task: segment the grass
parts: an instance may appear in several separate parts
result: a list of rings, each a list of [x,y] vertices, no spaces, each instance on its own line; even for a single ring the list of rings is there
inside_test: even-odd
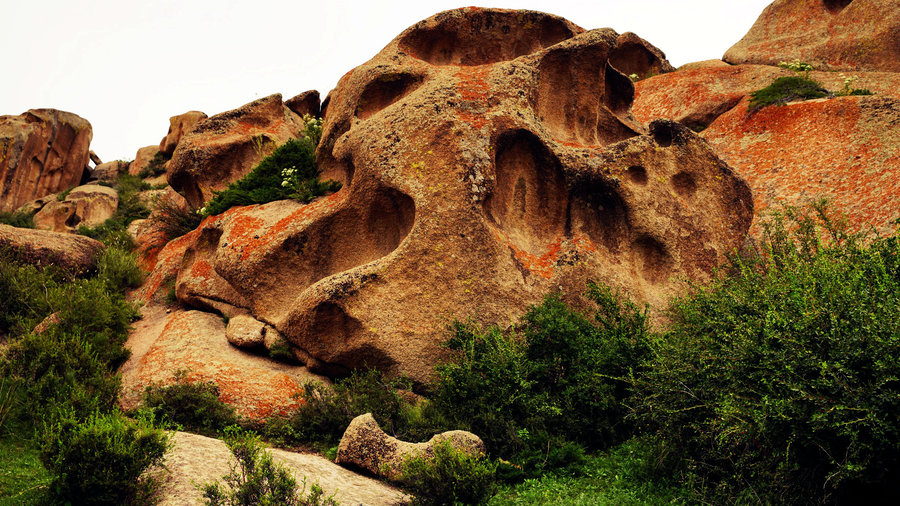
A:
[[[11,212],[0,212],[0,224],[4,224],[20,228],[35,228],[35,226],[32,215],[28,213],[16,211]]]
[[[0,438],[0,506],[9,506],[36,505],[46,503],[47,490],[52,477],[41,463],[39,456],[39,450],[36,443],[29,439],[10,434]]]
[[[779,77],[770,85],[751,94],[750,109],[756,111],[771,105],[783,105],[791,101],[806,100],[827,97],[828,93],[818,82],[806,77],[798,76]]]

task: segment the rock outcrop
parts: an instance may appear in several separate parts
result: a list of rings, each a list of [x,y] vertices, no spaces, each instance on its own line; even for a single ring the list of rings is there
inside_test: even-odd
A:
[[[41,267],[53,265],[75,275],[79,275],[94,270],[96,266],[96,262],[104,247],[102,243],[88,237],[71,234],[40,230],[23,229],[0,224],[0,249],[9,251],[17,261]]]
[[[34,216],[34,221],[36,228],[61,232],[74,232],[81,226],[87,226],[91,227],[99,225],[115,214],[119,200],[118,193],[112,188],[96,184],[89,184],[76,187],[69,191],[62,201],[55,198],[49,199]]]
[[[134,159],[128,167],[128,174],[137,176],[150,169],[152,163],[160,151],[156,145],[142,147],[137,151]]]
[[[0,212],[14,210],[27,202],[81,184],[89,160],[89,147],[92,137],[92,128],[88,121],[72,113],[51,109],[33,109],[18,116],[0,116]]]
[[[159,151],[167,155],[172,155],[183,136],[192,129],[198,121],[208,118],[205,113],[198,111],[189,111],[182,114],[170,117],[170,125],[167,134],[161,141],[158,147]]]
[[[479,315],[487,321],[512,321],[551,290],[580,295],[592,278],[625,290],[637,300],[660,304],[679,287],[678,277],[702,279],[741,243],[753,217],[750,188],[695,133],[672,121],[655,121],[649,128],[632,117],[633,82],[610,62],[643,76],[666,66],[650,48],[626,68],[639,37],[624,37],[609,29],[585,30],[561,18],[536,12],[470,8],[441,13],[406,30],[370,61],[345,75],[330,95],[317,156],[327,178],[344,182],[343,190],[305,206],[289,200],[238,208],[206,220],[190,239],[177,275],[176,294],[183,303],[224,313],[244,311],[278,330],[292,345],[297,356],[310,356],[317,370],[333,374],[366,365],[426,383],[443,352],[447,319]],[[223,163],[198,146],[227,143],[201,140],[217,124],[227,138],[246,139],[251,135],[232,133],[247,114],[238,111],[202,122],[181,143],[173,161],[186,178],[170,177],[197,205]],[[262,101],[277,117],[281,99]]]
[[[400,477],[404,460],[416,457],[427,459],[433,458],[435,445],[447,442],[455,449],[473,455],[485,455],[485,446],[481,439],[472,433],[458,430],[445,432],[434,436],[428,441],[423,443],[411,443],[402,441],[385,433],[371,414],[367,413],[353,419],[340,440],[335,461],[337,464],[365,470],[374,475],[391,479],[396,479]]]
[[[776,0],[767,7],[747,34],[724,54],[723,60],[733,64],[753,63],[775,65],[782,61],[801,60],[823,70],[885,71],[900,72],[900,7],[895,0]]]
[[[284,105],[301,118],[307,114],[313,117],[318,117],[320,114],[320,96],[318,90],[309,90],[287,100]]]
[[[113,183],[118,180],[119,175],[126,173],[129,167],[129,163],[121,160],[116,160],[98,165],[91,173],[90,179],[96,181],[100,181],[108,183]]]
[[[304,126],[302,120],[282,103],[281,94],[276,94],[255,101],[236,109],[201,120],[181,139],[168,165],[167,179],[171,186],[184,195],[189,204],[197,209],[213,196],[213,191],[222,190],[231,182],[241,178],[276,147],[293,138],[298,138]]]

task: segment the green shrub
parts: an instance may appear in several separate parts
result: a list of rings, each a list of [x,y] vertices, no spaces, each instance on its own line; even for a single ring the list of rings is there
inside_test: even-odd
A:
[[[166,170],[165,164],[171,159],[171,155],[167,155],[158,150],[146,168],[141,170],[138,175],[142,180],[150,177],[155,177],[164,174]]]
[[[202,222],[202,216],[188,207],[179,205],[172,199],[163,196],[155,201],[153,211],[149,218],[149,226],[152,231],[157,232],[163,235],[167,241],[180,237],[196,229]]]
[[[770,85],[751,94],[750,110],[755,111],[771,105],[783,105],[791,101],[815,99],[828,96],[827,90],[823,89],[820,83],[806,77],[796,76],[779,77]]]
[[[114,215],[103,223],[94,227],[82,226],[78,228],[78,233],[101,241],[108,246],[114,246],[127,250],[132,250],[135,246],[134,240],[127,231],[128,225],[134,220],[148,218],[150,211],[140,198],[138,193],[153,188],[147,183],[142,181],[139,177],[127,174],[121,174],[114,185],[118,193],[119,201],[117,209]]]
[[[106,282],[111,289],[119,292],[140,286],[143,280],[143,272],[137,263],[137,259],[135,255],[129,251],[116,247],[107,247],[101,254],[97,261],[98,271],[98,277]]]
[[[572,464],[577,466],[584,454],[581,446],[593,449],[604,448],[626,437],[631,430],[623,422],[626,412],[623,402],[630,394],[628,376],[637,370],[648,349],[648,326],[646,312],[608,288],[591,283],[587,295],[591,303],[591,313],[586,313],[567,307],[557,295],[550,295],[540,304],[529,309],[518,328],[505,332],[495,327],[481,328],[470,323],[454,323],[448,347],[457,352],[456,360],[439,367],[433,402],[437,410],[447,417],[451,426],[466,428],[482,437],[491,453],[515,461],[528,476],[552,466]]]
[[[700,474],[720,498],[780,503],[809,503],[853,497],[865,504],[864,494],[897,493],[900,477],[898,372],[900,368],[900,240],[895,236],[866,242],[849,233],[831,218],[819,203],[813,213],[791,210],[769,222],[760,252],[732,258],[723,273],[707,286],[698,286],[671,305],[671,330],[654,344],[653,356],[637,382],[638,415],[675,455],[681,456],[688,471]]]
[[[315,159],[315,145],[309,136],[299,139],[291,140],[274,150],[272,154],[265,158],[249,173],[241,179],[229,185],[227,189],[217,193],[201,210],[201,214],[205,216],[220,214],[230,208],[236,206],[265,203],[285,199],[297,199],[304,203],[326,193],[336,191],[340,188],[340,184],[332,181],[320,181]]]
[[[225,441],[236,460],[229,474],[223,477],[226,487],[217,483],[209,483],[202,486],[203,495],[207,505],[246,506],[268,505],[301,506],[337,506],[337,501],[331,496],[326,498],[322,489],[316,484],[312,485],[310,493],[304,497],[306,481],[299,491],[296,481],[288,470],[274,461],[270,454],[262,449],[257,435],[234,428],[226,433]]]
[[[401,483],[416,495],[416,503],[429,505],[482,504],[496,491],[495,473],[498,465],[482,455],[474,455],[455,449],[448,440],[434,445],[434,455],[429,457],[418,455],[411,456],[404,460],[401,466]]]
[[[12,212],[0,212],[0,224],[4,224],[20,228],[28,228],[32,229],[36,227],[33,220],[33,215],[23,212],[14,211]]]
[[[227,427],[238,423],[234,408],[219,400],[219,389],[213,382],[196,381],[192,382],[187,379],[185,371],[179,371],[176,375],[176,383],[166,386],[147,386],[144,393],[144,405],[165,421],[177,424],[187,430],[192,430],[207,435],[215,435]]]
[[[141,478],[142,473],[151,466],[160,464],[168,447],[168,436],[147,420],[128,420],[118,413],[92,414],[83,420],[76,416],[64,415],[44,431],[41,458],[54,477],[51,489],[61,500],[74,504],[107,504],[114,505],[129,504],[137,498],[151,494],[148,481]]]

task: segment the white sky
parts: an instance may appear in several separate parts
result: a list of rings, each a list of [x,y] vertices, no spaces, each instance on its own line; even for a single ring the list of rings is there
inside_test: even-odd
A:
[[[166,133],[170,116],[197,109],[211,115],[241,106],[257,98],[280,91],[286,99],[308,89],[318,89],[323,98],[345,72],[371,58],[405,28],[440,11],[470,5],[473,0],[363,1],[336,0],[323,2],[271,0],[0,0],[0,47],[4,48],[0,88],[0,114],[19,114],[31,108],[56,108],[76,113],[93,123],[93,148],[103,160],[132,159],[138,148],[158,143]],[[478,6],[533,9],[557,14],[586,29],[610,27],[619,32],[633,31],[663,50],[675,67],[691,61],[718,58],[744,35],[770,0],[515,0],[493,0]]]

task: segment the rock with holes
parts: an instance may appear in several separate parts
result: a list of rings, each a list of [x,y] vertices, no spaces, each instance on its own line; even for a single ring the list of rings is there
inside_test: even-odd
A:
[[[447,442],[456,450],[473,455],[485,455],[485,446],[481,439],[470,432],[458,430],[444,432],[434,436],[429,441],[422,443],[409,443],[390,436],[381,429],[371,413],[366,413],[353,419],[340,440],[335,460],[337,464],[365,470],[374,475],[396,480],[401,476],[402,466],[405,459],[419,457],[426,459],[433,459],[435,446]]]
[[[11,211],[32,200],[76,186],[82,181],[89,161],[89,147],[92,137],[92,128],[88,121],[72,113],[51,109],[34,109],[17,116],[0,116],[0,212]]]
[[[406,30],[370,61],[346,74],[329,97],[317,156],[326,177],[345,183],[341,191],[304,205],[289,200],[236,208],[203,222],[186,250],[175,287],[179,300],[196,307],[226,312],[241,309],[278,330],[313,369],[331,374],[366,365],[426,383],[442,353],[449,320],[474,316],[490,322],[511,322],[551,291],[561,291],[578,301],[589,279],[606,282],[660,308],[682,278],[703,279],[730,251],[741,245],[753,212],[749,188],[697,135],[675,122],[658,120],[647,127],[632,117],[633,83],[618,67],[645,76],[663,62],[634,56],[636,36],[624,38],[609,28],[586,31],[561,18],[536,12],[469,8],[440,13]]]
[[[79,275],[95,270],[97,261],[104,248],[102,242],[83,236],[49,231],[18,228],[0,224],[0,250],[8,252],[15,261],[40,267],[55,266],[70,274]]]
[[[70,190],[61,201],[56,198],[47,200],[45,205],[34,215],[34,221],[36,228],[61,232],[75,232],[80,226],[94,227],[100,225],[115,214],[119,200],[118,194],[115,189],[97,184],[89,184],[76,187]]]
[[[900,71],[900,9],[896,0],[776,0],[765,9],[747,34],[726,52],[723,59],[732,64],[752,63],[776,65],[780,62],[798,59],[822,70],[839,70]]]
[[[237,109],[219,114],[199,121],[180,141],[168,165],[167,179],[169,184],[183,195],[192,207],[199,208],[213,196],[213,192],[225,189],[229,183],[241,178],[278,146],[299,135],[304,126],[302,119],[284,105],[280,94],[275,94],[247,104]]]
[[[185,134],[187,133],[200,121],[207,118],[206,114],[200,111],[189,111],[182,114],[170,117],[170,125],[166,135],[161,141],[157,149],[165,155],[170,156],[173,154],[178,144]]]

